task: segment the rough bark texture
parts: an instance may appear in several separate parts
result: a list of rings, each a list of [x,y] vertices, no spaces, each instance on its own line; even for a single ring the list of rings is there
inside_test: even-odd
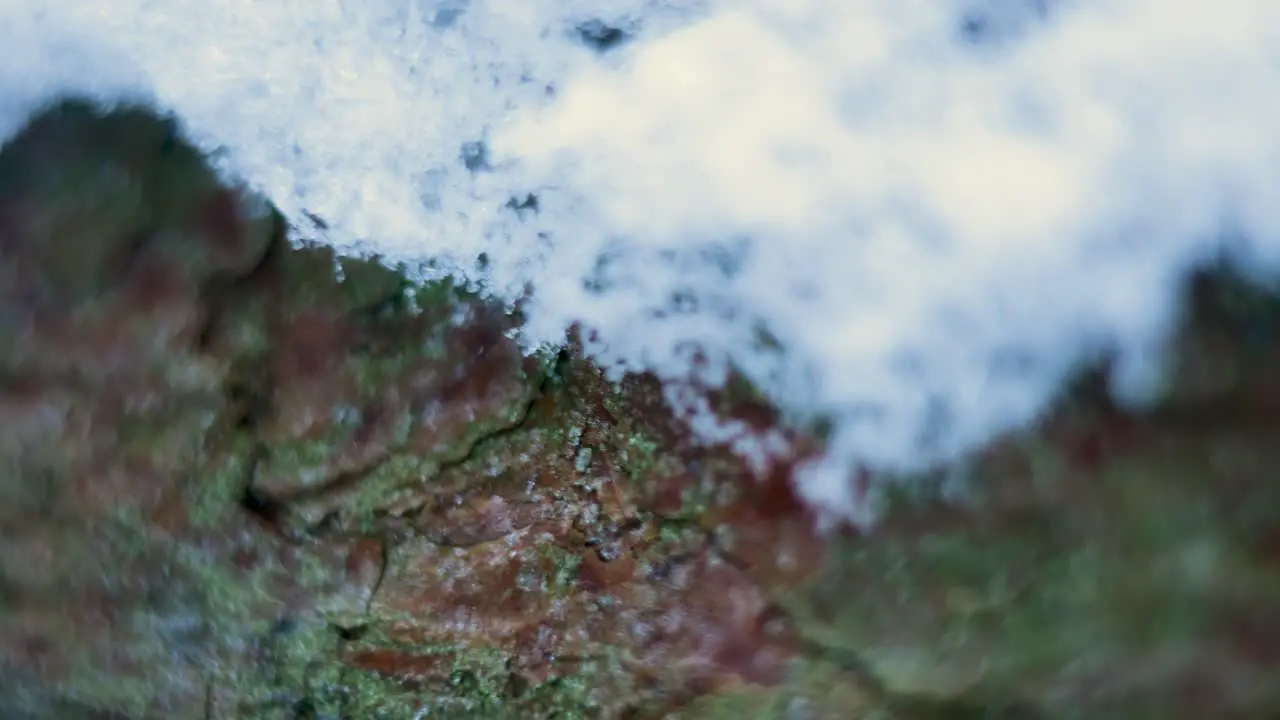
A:
[[[747,462],[724,445],[699,445],[654,378],[636,375],[615,386],[572,343],[526,359],[508,335],[519,319],[449,283],[412,286],[401,269],[289,244],[277,213],[223,186],[169,123],[142,109],[99,110],[71,101],[46,111],[0,151],[0,717],[5,718],[851,718],[1259,718],[1280,716],[1280,484],[1280,374],[1280,300],[1218,268],[1194,278],[1165,401],[1133,414],[1109,403],[1105,386],[1086,374],[1038,425],[1001,439],[956,469],[901,484],[876,531],[820,534],[789,488],[794,464],[821,449],[820,436],[786,429],[744,382],[709,396],[714,409],[771,441],[772,457]]]

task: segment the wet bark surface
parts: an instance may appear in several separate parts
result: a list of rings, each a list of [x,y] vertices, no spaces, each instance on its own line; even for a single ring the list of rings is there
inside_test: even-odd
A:
[[[855,488],[884,493],[885,519],[873,529],[820,531],[791,489],[796,465],[823,450],[820,435],[782,426],[777,413],[740,380],[717,392],[671,387],[639,374],[611,383],[573,341],[526,356],[511,338],[519,317],[449,282],[410,283],[414,268],[336,256],[328,247],[289,244],[285,224],[270,207],[222,184],[170,123],[142,109],[98,110],[70,101],[39,116],[0,152],[0,718],[874,718],[1275,717],[1280,707],[1280,490],[1273,471],[1280,461],[1280,301],[1220,268],[1193,279],[1164,399],[1148,411],[1123,410],[1088,373],[1037,423],[928,478],[852,477]],[[739,436],[700,444],[672,396],[698,394]],[[735,453],[744,439],[767,453]]]

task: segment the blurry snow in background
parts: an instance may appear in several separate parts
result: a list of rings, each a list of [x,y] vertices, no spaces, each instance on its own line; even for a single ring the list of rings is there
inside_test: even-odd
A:
[[[1072,364],[1109,346],[1120,348],[1119,386],[1136,399],[1151,390],[1178,274],[1229,236],[1248,238],[1255,268],[1275,264],[1280,235],[1280,4],[1263,0],[665,0],[316,0],[309,2],[154,0],[0,0],[0,137],[8,137],[35,107],[64,92],[144,100],[178,113],[197,142],[220,157],[227,171],[262,189],[298,226],[348,250],[376,250],[395,258],[451,257],[468,269],[481,251],[492,261],[477,279],[507,298],[534,283],[530,340],[556,340],[574,320],[598,330],[597,354],[608,364],[685,377],[692,343],[745,369],[797,418],[827,413],[837,419],[832,454],[801,478],[801,491],[833,514],[861,516],[847,479],[855,462],[908,471],[947,458],[1035,416]],[[327,230],[309,227],[309,214],[325,219]]]

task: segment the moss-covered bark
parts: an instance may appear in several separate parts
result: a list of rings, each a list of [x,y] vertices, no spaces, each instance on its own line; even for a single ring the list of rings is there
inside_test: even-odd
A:
[[[821,450],[821,437],[781,427],[777,413],[740,380],[707,399],[748,436],[770,437],[771,456],[748,461],[724,444],[702,446],[650,376],[610,384],[574,343],[525,358],[508,335],[518,319],[449,282],[412,286],[408,269],[288,243],[278,214],[220,183],[170,124],[139,108],[103,113],[73,101],[48,110],[0,152],[0,716],[128,718],[492,718],[1153,718],[1260,717],[1279,710],[1280,639],[1271,609],[1280,606],[1280,490],[1268,476],[1276,456],[1275,294],[1219,272],[1196,280],[1166,399],[1150,412],[1128,413],[1109,404],[1104,387],[1068,392],[1052,415],[972,457],[962,472],[904,482],[876,531],[819,534],[789,485],[796,464]]]

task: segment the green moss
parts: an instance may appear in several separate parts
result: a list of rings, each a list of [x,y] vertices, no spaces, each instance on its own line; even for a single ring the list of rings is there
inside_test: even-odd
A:
[[[359,258],[349,256],[340,258],[337,262],[341,278],[341,286],[346,306],[353,309],[380,310],[388,315],[408,313],[409,308],[406,293],[411,286],[405,276],[386,264],[382,258],[376,256]]]
[[[75,649],[67,655],[74,660],[67,675],[52,688],[60,697],[139,718],[152,717],[173,702],[185,707],[203,697],[207,668],[217,667],[230,648],[255,630],[250,619],[262,610],[251,595],[259,586],[220,568],[219,563],[186,544],[173,545],[170,539],[154,537],[145,528],[142,516],[120,516],[84,550],[94,556],[83,561],[113,568],[116,577],[99,579],[89,587],[77,588],[77,595],[107,599],[111,612],[110,621],[100,626],[71,625],[69,631],[84,634],[53,639],[55,646]]]
[[[1110,460],[1097,470],[1072,469],[1045,444],[1031,445],[1032,474],[1025,479],[1047,510],[1004,516],[954,509],[933,515],[929,492],[898,493],[889,500],[889,522],[907,528],[838,543],[827,567],[784,603],[794,611],[802,633],[823,645],[854,653],[863,660],[891,691],[945,698],[973,691],[988,697],[1023,698],[1035,703],[1074,693],[1080,679],[1069,671],[1073,667],[1093,679],[1087,707],[1156,707],[1162,698],[1127,688],[1125,682],[1150,683],[1210,642],[1226,598],[1262,595],[1241,534],[1222,517],[1213,495],[1213,452],[1198,442],[1163,445],[1142,454]]]
[[[344,358],[346,374],[355,380],[356,392],[346,405],[337,406],[327,435],[316,439],[273,441],[259,469],[262,477],[288,478],[305,486],[331,481],[336,460],[355,443],[355,436],[364,430],[363,407],[398,409],[389,454],[362,468],[342,468],[342,472],[360,474],[358,485],[347,490],[341,502],[344,514],[359,521],[395,499],[398,491],[428,482],[441,468],[466,458],[480,440],[520,423],[545,373],[553,367],[557,355],[549,351],[540,354],[540,368],[530,376],[498,379],[525,391],[512,393],[511,403],[468,423],[457,436],[441,437],[439,447],[415,447],[411,453],[404,447],[420,424],[430,426],[431,420],[414,416],[408,403],[399,408],[399,396],[390,392],[416,373],[453,373],[466,358],[451,359],[447,353],[457,350],[446,342],[453,331],[452,310],[473,297],[448,279],[411,287],[420,309],[432,310],[430,317],[414,321],[402,301],[407,287],[404,277],[374,260],[341,260],[344,276],[342,283],[347,304],[375,314],[358,318],[358,322],[370,322],[371,344],[356,347]],[[292,270],[290,284],[306,284],[313,275],[324,274],[323,284],[329,282],[331,253],[323,248],[309,249]],[[329,508],[312,511],[299,507],[304,522],[317,521]]]
[[[246,433],[235,433],[222,451],[206,455],[205,462],[185,480],[186,507],[193,526],[202,529],[219,527],[234,515],[243,512],[239,501],[250,481],[256,441]]]
[[[393,641],[375,627],[347,647],[349,653],[364,650],[394,651],[421,664],[431,665],[436,670],[412,682],[399,682],[370,671],[330,663],[312,675],[308,680],[310,704],[319,712],[341,713],[345,717],[413,717],[424,710],[429,716],[467,720],[586,717],[593,685],[590,680],[574,676],[556,676],[531,685],[510,667],[508,654],[495,649],[426,644],[412,645]]]
[[[630,478],[636,481],[641,481],[649,476],[663,464],[674,467],[667,455],[662,452],[659,443],[642,432],[634,432],[625,437],[625,444],[616,451],[616,461],[627,470]]]
[[[423,282],[412,288],[412,298],[414,306],[422,310],[427,310],[453,307],[472,302],[479,299],[479,295],[457,282],[451,277]]]
[[[255,563],[244,570],[230,565],[213,551],[188,543],[177,547],[175,553],[174,582],[176,588],[180,583],[184,594],[189,596],[183,601],[195,605],[189,610],[201,613],[204,621],[215,631],[229,639],[243,636],[250,630],[265,631],[283,607],[272,586],[273,574],[279,573],[279,568],[269,562]]]
[[[821,720],[898,720],[902,718],[924,720],[935,716],[893,712],[898,701],[884,695],[878,688],[870,687],[858,674],[828,660],[815,657],[800,657],[791,661],[785,681],[773,686],[734,683],[697,699],[679,711],[676,716],[681,720],[788,720],[799,717]],[[937,715],[937,720],[959,720],[963,715]]]
[[[678,718],[692,720],[783,720],[788,717],[784,709],[780,709],[777,690],[746,686],[723,690],[697,699],[689,706],[681,709]]]
[[[577,592],[577,581],[582,559],[580,552],[571,552],[555,545],[540,545],[537,550],[547,561],[550,571],[546,573],[539,587],[540,592],[550,597],[566,597]]]
[[[331,246],[309,243],[304,243],[281,256],[276,266],[283,295],[281,307],[323,312],[332,309],[341,309],[337,302],[345,295],[339,285],[340,264],[336,253]]]
[[[344,516],[357,521],[371,521],[373,512],[395,502],[402,492],[412,492],[436,476],[442,467],[459,462],[470,455],[479,440],[509,426],[512,420],[509,416],[498,421],[476,423],[468,428],[464,436],[433,454],[396,454],[379,463],[360,478],[358,485],[342,498],[341,508]],[[272,461],[290,467],[287,458],[282,461],[277,455]],[[307,465],[300,465],[298,472],[305,473]],[[329,449],[318,443],[320,453]]]
[[[235,358],[234,376],[242,381],[250,380],[259,382],[267,376],[262,360],[270,349],[271,336],[269,325],[269,302],[262,295],[247,293],[232,293],[222,299],[217,326],[220,335],[219,339],[228,355]]]
[[[933,535],[908,542],[883,539],[872,543],[852,543],[837,551],[834,563],[813,582],[804,601],[797,603],[802,629],[827,644],[860,654],[892,691],[952,695],[979,683],[1013,687],[1078,660],[1108,654],[1125,622],[1163,623],[1162,608],[1145,616],[1118,618],[1116,589],[1139,581],[1123,566],[1116,568],[1091,548],[1062,548],[1048,535],[1029,528],[1012,536]]]

